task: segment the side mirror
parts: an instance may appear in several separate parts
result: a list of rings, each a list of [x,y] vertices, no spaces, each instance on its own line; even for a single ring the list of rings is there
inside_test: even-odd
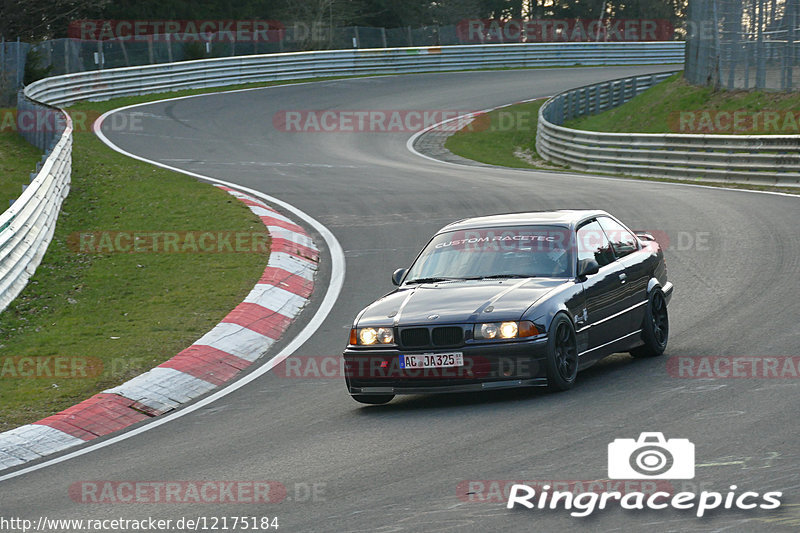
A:
[[[403,278],[409,269],[406,268],[399,268],[393,272],[392,277],[392,282],[395,286],[399,286]]]
[[[596,260],[592,259],[584,259],[579,261],[577,274],[579,278],[588,277],[586,276],[597,274],[599,271],[600,267]]]

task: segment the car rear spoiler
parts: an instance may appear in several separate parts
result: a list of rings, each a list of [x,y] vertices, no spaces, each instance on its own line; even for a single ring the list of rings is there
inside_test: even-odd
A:
[[[647,232],[643,231],[634,231],[635,235],[641,240],[650,241],[655,242],[656,241],[655,237],[651,234]]]

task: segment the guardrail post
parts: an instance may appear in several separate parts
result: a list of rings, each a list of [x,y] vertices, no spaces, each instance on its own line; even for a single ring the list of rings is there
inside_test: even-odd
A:
[[[173,61],[172,41],[170,33],[166,33],[165,36],[167,48],[168,62],[172,63]]]
[[[21,44],[20,39],[18,36],[16,46],[16,62],[15,66],[16,70],[16,84],[15,89],[19,88],[22,84],[23,80],[24,66],[21,61]]]
[[[564,120],[568,120],[572,115],[573,96],[572,93],[568,93],[565,97],[565,107]]]
[[[155,63],[154,59],[153,42],[153,37],[152,35],[148,35],[146,41],[147,41],[148,55],[149,62],[150,64],[154,64]]]
[[[98,39],[97,44],[97,61],[98,69],[101,70],[104,68],[104,54],[103,41]]]

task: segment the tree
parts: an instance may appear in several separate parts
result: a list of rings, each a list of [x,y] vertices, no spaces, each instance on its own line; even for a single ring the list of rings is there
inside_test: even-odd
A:
[[[34,42],[40,40],[66,36],[67,27],[70,21],[83,18],[94,18],[100,16],[104,8],[109,4],[109,0],[0,0],[0,34],[8,40],[20,39],[27,42]]]

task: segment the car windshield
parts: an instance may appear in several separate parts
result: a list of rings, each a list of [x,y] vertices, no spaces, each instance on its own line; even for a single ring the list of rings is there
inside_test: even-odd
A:
[[[413,265],[405,279],[405,283],[415,283],[441,281],[456,279],[475,279],[512,277],[571,277],[570,231],[565,228],[546,226],[512,226],[508,227],[462,230],[439,234],[427,245]]]

